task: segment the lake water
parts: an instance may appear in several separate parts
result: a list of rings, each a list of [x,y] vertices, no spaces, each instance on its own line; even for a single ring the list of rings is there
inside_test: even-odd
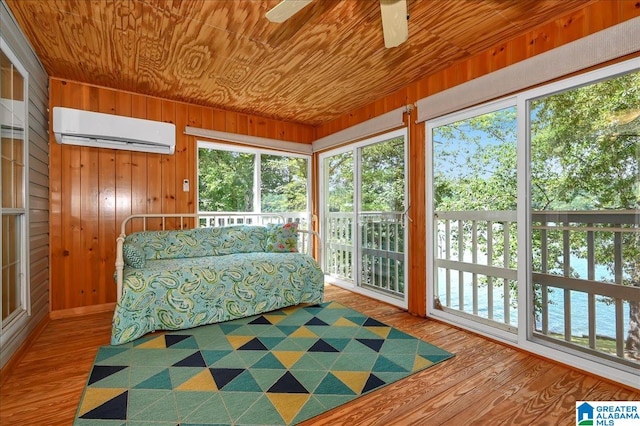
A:
[[[571,291],[571,328],[573,336],[588,336],[588,297],[586,293]],[[596,335],[615,338],[615,306],[608,304],[600,297],[596,297]],[[555,288],[549,292],[548,319],[550,332],[559,333],[564,333],[564,290]],[[493,316],[495,320],[502,322],[504,318],[502,279],[499,279],[500,285],[494,284],[493,295]],[[481,285],[478,290],[478,316],[488,318],[488,287]],[[472,313],[472,296],[471,274],[465,273],[463,292],[464,296],[464,312]],[[452,308],[458,309],[458,271],[451,271],[451,294]],[[580,277],[586,277],[587,263],[585,259],[572,259],[571,264]],[[441,302],[445,304],[445,278],[443,272],[439,277],[439,295]],[[628,331],[629,303],[624,301],[623,306],[624,336]],[[597,267],[596,272],[596,278],[610,277],[611,273],[604,267]],[[510,324],[517,327],[517,310],[510,308]],[[541,324],[538,317],[536,327],[541,330]]]

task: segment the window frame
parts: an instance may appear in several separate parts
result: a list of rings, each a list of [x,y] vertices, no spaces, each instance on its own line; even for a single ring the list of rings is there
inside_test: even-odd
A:
[[[210,141],[197,140],[197,156],[196,160],[197,168],[197,179],[196,188],[199,188],[199,152],[200,148],[243,153],[252,154],[256,156],[256,160],[254,163],[254,187],[253,191],[254,195],[254,204],[253,213],[262,213],[261,192],[261,155],[267,155],[297,158],[302,158],[307,160],[307,187],[306,202],[307,223],[311,224],[312,192],[312,156],[308,154],[293,153],[284,151],[275,150],[237,145],[231,145],[223,143]],[[198,190],[197,192],[196,205],[199,213],[200,199],[200,195]]]
[[[431,262],[435,263],[437,250],[437,242],[435,238],[429,240],[429,236],[435,236],[436,231],[433,220],[435,209],[433,184],[425,185],[427,206],[426,211],[427,243],[426,241],[427,265],[434,266],[428,271],[427,286],[427,315],[452,323],[458,324],[470,330],[507,342],[517,343],[517,334],[509,330],[509,326],[497,327],[495,323],[486,323],[479,319],[472,320],[465,317],[452,314],[435,308],[433,302],[429,296],[434,293],[437,275],[437,269]],[[434,173],[433,152],[434,148],[433,131],[438,127],[473,118],[508,108],[514,108],[517,115],[517,100],[515,96],[510,96],[505,98],[485,103],[448,114],[425,122],[425,140],[426,146],[425,151],[427,156],[426,167],[426,182],[430,182]],[[518,297],[518,313],[522,310],[519,299]]]
[[[29,99],[29,73],[17,56],[0,35],[0,49],[7,57],[23,78],[23,115],[24,119],[22,132],[23,138],[22,148],[23,152],[22,189],[23,204],[21,208],[5,208],[0,205],[2,216],[9,215],[16,216],[18,221],[17,226],[19,235],[20,279],[20,289],[22,306],[17,313],[9,315],[6,320],[0,319],[0,345],[4,346],[25,326],[31,314],[30,285],[29,228],[29,180],[29,115],[28,111]],[[0,303],[3,303],[1,292],[0,294]],[[2,222],[0,222],[0,232],[2,232]],[[2,253],[2,247],[0,247],[0,256]]]

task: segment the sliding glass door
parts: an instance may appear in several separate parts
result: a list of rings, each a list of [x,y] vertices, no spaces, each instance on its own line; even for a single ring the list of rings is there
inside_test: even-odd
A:
[[[427,233],[432,237],[428,261],[434,274],[428,276],[427,314],[581,368],[635,383],[640,362],[640,70],[636,62],[628,61],[537,88],[497,101],[446,116],[427,123],[427,211],[432,219]]]
[[[640,360],[640,71],[635,71],[555,92],[543,94],[528,102],[528,114],[530,142],[531,244],[532,299],[534,307],[533,337],[554,346],[575,350],[638,369]]]
[[[402,306],[406,305],[406,263],[405,212],[407,207],[406,196],[406,130],[399,130],[352,145],[325,153],[320,156],[321,175],[323,180],[322,207],[322,229],[324,245],[324,268],[330,281]]]
[[[502,333],[507,339],[513,339],[518,327],[517,266],[517,195],[516,160],[517,144],[516,111],[513,100],[506,100],[446,117],[429,125],[433,184],[431,190],[434,244],[434,279],[430,303],[442,316],[483,329],[493,329],[492,333]]]

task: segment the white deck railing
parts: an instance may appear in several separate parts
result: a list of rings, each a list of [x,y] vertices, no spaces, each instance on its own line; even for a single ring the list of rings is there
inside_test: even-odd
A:
[[[606,353],[619,359],[635,359],[636,368],[640,358],[640,354],[625,347],[628,332],[629,314],[625,312],[630,303],[640,303],[640,261],[637,257],[640,244],[640,215],[637,210],[621,211],[550,211],[534,212],[532,216],[534,235],[533,241],[539,241],[539,246],[533,246],[534,261],[539,267],[532,275],[537,297],[543,308],[540,312],[540,326],[536,328],[536,334],[545,338],[553,337],[573,346],[576,342],[588,352]],[[561,292],[563,301],[563,330],[552,330],[549,326],[549,310],[544,308],[549,305],[550,294],[553,290]],[[604,333],[598,329],[598,309],[611,311],[605,320],[612,327],[612,332]],[[574,291],[587,295],[586,311],[576,311],[572,303]],[[578,336],[572,330],[576,317],[586,317],[588,333]],[[582,253],[586,262],[586,273],[579,274],[573,264],[577,260],[573,253]],[[561,258],[554,259],[554,248],[561,247]],[[612,342],[614,347],[605,348],[606,341]],[[607,247],[604,251],[598,251],[598,247]],[[576,241],[587,243],[578,246]],[[595,272],[601,270],[599,277]]]
[[[403,217],[402,212],[362,212],[358,217],[360,247],[359,271],[360,285],[400,298],[404,298],[405,286],[404,235]],[[345,280],[354,281],[354,245],[355,229],[354,225],[355,217],[354,213],[339,213],[333,212],[328,214],[325,237],[326,241],[326,249],[325,270],[329,274]]]
[[[510,245],[511,236],[516,234],[516,211],[452,211],[436,213],[437,246],[436,261],[436,294],[437,306],[446,311],[454,311],[460,315],[470,314],[475,319],[514,333],[517,331],[517,316],[513,315],[513,301],[510,289],[517,279],[516,251]],[[502,303],[496,303],[494,297],[502,297]]]
[[[640,246],[640,216],[637,211],[537,211],[532,213],[532,259],[536,325],[534,335],[542,339],[552,340],[581,351],[637,366],[640,354],[630,352],[625,346],[629,320],[627,312],[630,303],[640,303],[639,259],[628,258],[638,253],[628,248]],[[436,305],[444,310],[514,332],[517,328],[515,289],[517,277],[516,247],[512,242],[517,231],[515,211],[436,212],[437,247],[436,260]],[[574,300],[577,292],[587,299],[587,308],[580,312]],[[579,318],[588,325],[586,332],[576,332],[573,323]],[[550,309],[554,307],[554,322],[563,324],[561,329],[550,327]],[[604,332],[597,327],[603,322],[611,324],[614,332]],[[586,273],[579,273],[576,269],[578,262],[586,265]],[[551,295],[557,300],[561,293],[561,306],[554,306]],[[598,251],[598,247],[608,247],[605,251]],[[596,269],[605,272],[597,276]],[[497,295],[503,301],[493,301]]]

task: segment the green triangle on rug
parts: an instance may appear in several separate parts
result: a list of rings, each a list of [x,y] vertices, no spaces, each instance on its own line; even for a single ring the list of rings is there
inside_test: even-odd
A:
[[[121,425],[129,422],[159,425],[287,425],[299,423],[361,396],[453,357],[451,353],[335,302],[326,302],[319,305],[302,305],[251,317],[174,332],[151,334],[124,345],[100,347],[76,413],[74,425]]]

